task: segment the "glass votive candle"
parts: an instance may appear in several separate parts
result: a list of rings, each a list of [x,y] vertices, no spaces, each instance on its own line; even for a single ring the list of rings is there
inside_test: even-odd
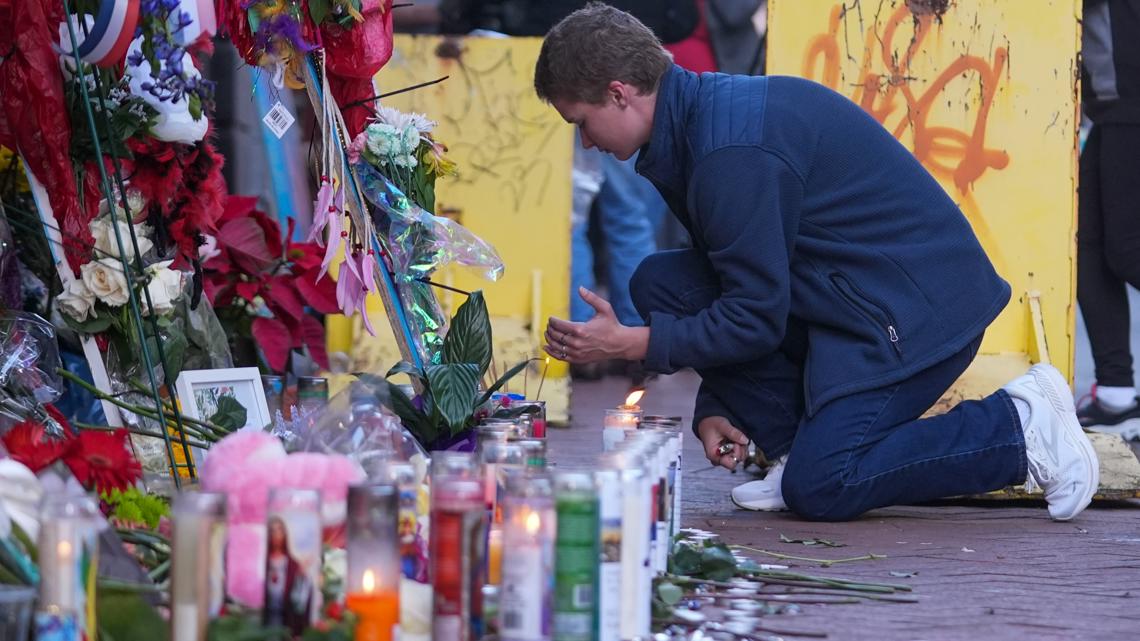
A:
[[[224,574],[226,530],[226,495],[222,493],[198,492],[183,492],[174,497],[172,509],[171,641],[205,641],[210,620],[218,616],[224,604]]]
[[[350,486],[347,500],[347,548],[346,607],[359,617],[355,633],[355,641],[391,641],[398,636],[395,629],[399,622],[399,597],[401,570],[398,532],[399,510],[399,489],[394,484],[369,484]]]

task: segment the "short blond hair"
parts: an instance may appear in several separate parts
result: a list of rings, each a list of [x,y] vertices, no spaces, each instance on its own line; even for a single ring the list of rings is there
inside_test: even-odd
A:
[[[552,28],[544,40],[535,70],[535,89],[539,98],[547,102],[558,99],[595,104],[603,102],[608,84],[616,80],[634,86],[642,96],[655,92],[662,77],[672,65],[672,57],[649,27],[630,14],[600,2],[591,2],[587,6],[572,13]]]

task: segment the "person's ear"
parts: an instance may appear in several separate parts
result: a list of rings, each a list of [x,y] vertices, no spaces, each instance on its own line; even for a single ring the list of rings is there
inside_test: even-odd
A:
[[[632,87],[620,81],[615,81],[610,82],[607,88],[607,98],[620,108],[624,108],[628,106],[630,101]]]

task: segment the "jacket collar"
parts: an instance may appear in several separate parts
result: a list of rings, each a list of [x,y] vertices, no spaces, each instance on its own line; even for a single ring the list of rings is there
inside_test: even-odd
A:
[[[658,88],[653,121],[649,142],[641,148],[636,166],[636,171],[661,187],[673,190],[683,189],[686,182],[684,174],[689,161],[689,151],[686,139],[686,124],[689,112],[700,81],[699,76],[674,64],[663,76]]]

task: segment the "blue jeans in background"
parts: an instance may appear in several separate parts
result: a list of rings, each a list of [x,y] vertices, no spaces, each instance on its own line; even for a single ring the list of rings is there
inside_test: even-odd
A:
[[[630,298],[629,281],[640,262],[655,251],[654,228],[649,218],[650,212],[644,194],[648,181],[635,173],[634,166],[636,156],[626,161],[619,161],[611,155],[578,147],[574,152],[583,156],[575,160],[575,191],[572,233],[572,254],[570,308],[570,321],[586,322],[596,313],[578,294],[579,286],[595,291],[594,256],[588,237],[589,225],[589,209],[593,199],[588,197],[589,186],[581,185],[583,157],[596,168],[594,178],[600,178],[600,188],[595,195],[599,222],[608,258],[607,282],[608,298],[619,321],[626,326],[639,326],[643,323]],[[588,191],[586,197],[582,197],[582,190]]]
[[[1021,422],[1008,394],[1001,390],[983,399],[960,402],[947,413],[923,419],[918,418],[937,401],[975,358],[982,336],[954,356],[900,383],[845,396],[825,404],[811,417],[804,412],[803,366],[808,347],[806,324],[790,316],[784,341],[778,350],[756,361],[702,370],[694,420],[721,414],[747,435],[772,459],[789,454],[782,482],[783,497],[790,509],[806,519],[833,521],[848,520],[874,508],[984,492],[1024,482],[1028,468]],[[720,295],[719,281],[705,255],[695,249],[661,252],[646,258],[633,277],[630,290],[636,307],[646,320],[654,310],[679,317],[692,316],[711,305]]]

